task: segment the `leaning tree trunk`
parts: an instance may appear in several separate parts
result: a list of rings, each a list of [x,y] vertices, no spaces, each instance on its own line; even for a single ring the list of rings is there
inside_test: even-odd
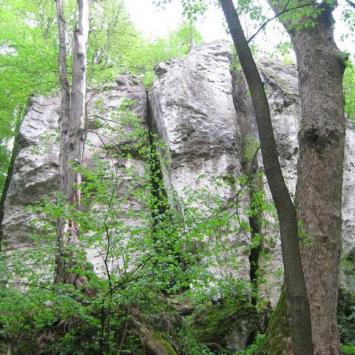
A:
[[[342,84],[344,69],[344,57],[334,42],[332,10],[332,6],[314,4],[314,9],[321,12],[314,26],[293,30],[289,22],[280,20],[290,34],[297,58],[299,86],[302,111],[302,119],[298,137],[300,152],[298,164],[298,177],[296,189],[296,206],[298,218],[304,237],[304,242],[301,248],[302,262],[310,305],[314,353],[324,355],[339,354],[339,339],[336,314],[337,306],[339,261],[341,249],[341,212],[345,127]],[[270,3],[275,11],[280,11],[281,6]]]
[[[80,209],[80,188],[81,176],[77,169],[80,165],[82,160],[84,137],[85,103],[86,99],[86,50],[89,28],[89,4],[88,0],[77,0],[79,12],[78,25],[74,32],[73,49],[73,61],[72,88],[71,93],[68,79],[66,65],[66,30],[65,21],[63,15],[63,6],[61,0],[56,0],[59,41],[60,48],[59,55],[59,66],[61,90],[60,128],[61,134],[59,167],[61,191],[64,195],[71,206],[75,209]],[[83,276],[78,275],[73,269],[76,264],[76,256],[73,251],[79,244],[78,235],[79,231],[79,227],[73,219],[67,220],[60,218],[57,224],[57,238],[58,252],[56,258],[56,274],[55,281],[58,283],[69,283],[78,286],[82,285],[85,280]]]
[[[292,322],[291,330],[293,347],[296,355],[313,355],[311,328],[308,300],[302,268],[298,237],[298,228],[296,211],[285,183],[279,163],[275,139],[272,126],[269,107],[264,88],[242,28],[232,0],[221,0],[221,4],[234,42],[241,66],[248,84],[255,113],[265,171],[268,182],[279,218],[283,260],[284,265],[286,290]]]

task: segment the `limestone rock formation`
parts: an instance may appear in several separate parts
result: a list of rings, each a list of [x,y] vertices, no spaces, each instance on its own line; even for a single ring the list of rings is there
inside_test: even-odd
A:
[[[52,193],[59,190],[58,157],[59,153],[58,136],[57,130],[58,126],[58,115],[56,110],[59,106],[59,101],[58,97],[34,97],[30,99],[28,111],[20,129],[17,139],[18,148],[19,150],[15,161],[13,170],[4,208],[4,218],[2,222],[2,226],[4,235],[3,248],[7,250],[20,248],[29,244],[32,231],[31,221],[33,217],[31,213],[26,210],[27,206],[45,196],[48,192]]]
[[[233,197],[233,189],[222,187],[216,188],[213,182],[215,177],[239,176],[246,173],[243,152],[243,143],[250,138],[258,139],[250,99],[242,76],[238,70],[231,74],[230,47],[228,43],[213,43],[192,50],[185,59],[172,60],[159,66],[153,89],[149,95],[153,122],[160,136],[168,147],[169,162],[164,170],[165,181],[182,199],[186,190],[206,187],[227,199]],[[259,69],[267,91],[282,170],[292,196],[294,196],[297,177],[298,144],[297,135],[301,113],[298,91],[297,71],[295,65],[285,65],[277,61],[260,60]],[[343,265],[341,273],[341,284],[344,289],[354,294],[354,249],[355,245],[354,234],[355,210],[351,202],[354,198],[354,129],[349,122],[346,139],[343,194]],[[267,258],[260,257],[259,264],[267,283],[261,286],[264,296],[274,304],[277,300],[282,279],[282,264],[278,229],[274,214],[266,211],[263,216],[267,222],[261,231],[265,238],[264,250],[269,254]],[[229,247],[234,250],[242,260],[241,264],[250,268],[247,256],[242,253],[249,249],[240,247],[250,244],[250,236],[246,237],[242,234],[235,234]],[[264,178],[264,188],[267,198],[272,199]],[[249,271],[240,267],[239,276],[245,276]],[[260,155],[257,159],[259,168],[263,169]],[[234,258],[230,253],[227,258]],[[244,207],[249,203],[245,200]]]
[[[242,176],[240,134],[232,96],[232,84],[230,72],[229,47],[226,43],[212,45],[204,46],[195,49],[184,59],[178,59],[164,65],[165,70],[158,70],[156,79],[152,90],[149,96],[153,123],[160,137],[166,145],[165,156],[167,163],[162,162],[164,179],[170,190],[174,191],[178,200],[184,202],[190,194],[205,189],[228,202],[236,199],[237,179]],[[233,275],[248,279],[249,275],[248,251],[250,240],[248,233],[233,231],[225,231],[219,240],[222,249],[223,260],[230,261],[225,263],[210,261],[208,265],[212,272],[223,277]],[[216,212],[207,207],[207,201],[200,200],[200,208],[204,209],[207,216]],[[239,210],[241,220],[247,220],[243,208]],[[216,241],[210,238],[207,244],[213,249]],[[233,183],[218,184],[223,179]],[[193,203],[199,204],[195,198]],[[233,210],[233,205],[227,208]],[[232,266],[234,260],[237,264]]]
[[[3,240],[3,250],[9,253],[24,248],[33,246],[32,234],[42,233],[33,223],[39,217],[28,208],[47,197],[54,198],[59,189],[59,175],[58,171],[59,151],[58,111],[60,102],[57,95],[50,97],[31,97],[27,113],[22,124],[17,138],[18,152],[14,165],[10,183],[7,191],[2,224]],[[88,108],[87,133],[83,159],[84,166],[93,167],[97,161],[104,160],[113,166],[117,164],[134,170],[138,176],[143,171],[143,163],[138,156],[127,159],[117,159],[113,153],[120,151],[126,151],[133,145],[129,138],[129,125],[123,125],[120,121],[120,107],[128,106],[132,108],[144,127],[147,113],[146,96],[145,87],[129,76],[122,76],[114,83],[106,85],[99,90],[90,90],[88,94]],[[101,268],[101,258],[92,250],[88,251],[89,260],[93,261],[97,270]],[[122,177],[121,189],[125,189],[124,180],[131,178],[127,175]],[[135,205],[135,201],[128,201],[132,208],[141,208]]]
[[[164,181],[173,208],[181,208],[190,193],[201,189],[230,202],[236,201],[236,194],[243,185],[240,177],[246,173],[245,142],[251,138],[256,153],[257,137],[250,100],[241,74],[231,74],[230,47],[229,43],[212,43],[193,49],[184,59],[174,59],[157,67],[156,78],[148,100],[144,87],[128,76],[120,77],[116,84],[108,85],[99,90],[90,90],[88,134],[84,162],[88,167],[97,158],[106,159],[108,145],[113,149],[130,149],[130,142],[126,135],[106,127],[110,117],[120,106],[125,98],[133,100],[136,114],[141,118],[144,126],[146,118],[151,129],[155,129],[165,146],[161,151],[162,158],[161,162]],[[30,246],[33,214],[25,207],[58,190],[58,152],[57,127],[59,99],[54,97],[33,97],[18,136],[19,149],[6,199],[2,225],[6,250]],[[267,90],[282,168],[291,193],[295,190],[298,150],[297,135],[300,110],[295,67],[262,60],[260,64],[260,71]],[[343,196],[343,257],[346,262],[342,272],[342,286],[349,291],[355,292],[355,211],[353,204],[355,197],[355,132],[349,123],[347,133]],[[228,227],[222,241],[225,247],[222,252],[223,266],[211,261],[210,270],[220,276],[237,276],[247,281],[250,275],[250,244],[252,237],[249,232],[237,226]],[[264,211],[266,222],[260,231],[267,239],[264,248],[270,257],[254,260],[263,271],[268,284],[262,286],[264,296],[274,304],[277,300],[282,278],[280,272],[282,268],[277,226],[272,211]],[[249,194],[244,194],[238,202],[238,217],[241,222],[248,222]],[[204,203],[195,198],[191,203],[208,215],[210,200]],[[138,157],[123,162],[140,171],[142,167]],[[255,153],[258,169],[262,169],[262,162],[259,155]],[[265,179],[263,185],[269,200],[270,196]],[[228,209],[233,212],[234,206],[229,204]]]

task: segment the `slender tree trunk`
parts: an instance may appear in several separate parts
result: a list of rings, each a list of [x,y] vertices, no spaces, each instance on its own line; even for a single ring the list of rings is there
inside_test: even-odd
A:
[[[58,30],[59,48],[59,56],[58,60],[59,68],[59,76],[61,91],[61,101],[59,118],[60,134],[60,146],[59,165],[60,185],[60,189],[64,196],[67,196],[67,160],[67,140],[69,120],[70,102],[70,90],[67,73],[66,36],[66,25],[64,17],[63,6],[62,0],[56,0],[56,6]],[[64,281],[65,267],[64,240],[67,228],[66,226],[66,222],[63,218],[59,218],[57,222],[57,243],[56,266],[56,270],[55,281],[59,283]]]
[[[71,202],[80,210],[80,188],[81,176],[79,172],[74,171],[73,166],[81,164],[84,145],[84,141],[86,109],[86,79],[87,53],[87,45],[89,30],[89,0],[77,0],[79,12],[78,26],[74,31],[73,63],[72,86],[69,121],[68,144],[68,161],[72,166],[68,171],[68,186],[69,190],[67,195]]]
[[[297,58],[299,84],[302,112],[302,119],[298,137],[300,152],[298,164],[298,177],[296,189],[296,205],[298,217],[305,240],[301,248],[302,262],[310,305],[314,353],[323,355],[340,354],[336,312],[337,308],[339,264],[341,248],[341,218],[345,123],[342,85],[344,69],[344,57],[335,44],[333,34],[332,6],[324,4],[320,5],[315,3],[314,10],[322,10],[313,27],[302,27],[294,31],[289,23],[280,19],[290,34]],[[274,10],[279,11],[282,7],[271,3]]]
[[[63,15],[63,7],[62,0],[56,0],[59,41],[60,48],[59,53],[59,67],[61,90],[60,125],[61,136],[59,166],[61,191],[66,197],[69,203],[77,209],[80,209],[80,190],[81,174],[74,168],[81,165],[83,150],[86,94],[86,49],[89,29],[89,5],[88,0],[77,0],[79,13],[78,21],[78,25],[74,32],[73,57],[72,91],[70,91],[66,66],[66,30],[65,21]],[[79,286],[85,281],[83,276],[78,275],[72,270],[75,264],[75,254],[72,249],[79,244],[78,239],[79,227],[74,220],[67,220],[60,218],[57,224],[57,241],[58,253],[56,257],[56,274],[55,281],[58,283],[69,283]]]
[[[231,0],[220,0],[239,59],[241,66],[249,86],[257,124],[265,172],[279,218],[283,260],[284,265],[286,290],[291,318],[292,343],[295,354],[300,355],[313,355],[309,306],[301,262],[298,237],[298,229],[296,211],[284,181],[278,158],[277,150],[271,120],[269,107],[264,88],[255,63],[241,26],[238,15]]]

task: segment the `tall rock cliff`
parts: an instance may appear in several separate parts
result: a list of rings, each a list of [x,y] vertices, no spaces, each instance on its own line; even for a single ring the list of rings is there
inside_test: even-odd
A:
[[[257,211],[257,216],[250,212],[257,190],[265,192],[266,200],[271,201],[265,178],[260,174],[262,167],[252,107],[242,74],[236,69],[232,70],[230,48],[229,43],[212,43],[193,49],[184,59],[175,59],[157,66],[155,83],[149,93],[135,79],[125,76],[99,90],[91,90],[89,94],[87,147],[85,151],[84,164],[89,167],[98,159],[108,159],[107,150],[131,150],[126,129],[118,129],[120,122],[116,120],[114,128],[107,129],[107,123],[127,99],[133,100],[133,109],[144,127],[148,127],[153,138],[162,140],[164,144],[159,149],[162,178],[171,208],[179,210],[183,215],[185,206],[195,206],[207,220],[212,210],[216,212],[214,197],[227,203],[222,207],[228,211],[230,216],[218,235],[206,235],[204,242],[211,250],[221,245],[218,257],[211,254],[202,261],[210,272],[219,277],[230,277],[253,281],[261,273],[267,282],[263,283],[260,276],[258,285],[263,296],[275,305],[282,280],[282,267],[277,225],[272,207]],[[31,236],[35,228],[31,222],[34,216],[27,207],[58,191],[58,97],[32,97],[17,139],[19,147],[4,205],[4,217],[2,221],[3,249],[9,253],[13,250],[31,247]],[[267,90],[282,169],[292,195],[295,189],[298,152],[297,134],[300,116],[300,107],[297,89],[297,74],[294,66],[263,60],[258,65]],[[349,122],[347,131],[343,194],[343,250],[342,287],[355,294],[355,210],[353,203],[355,196],[355,132]],[[126,169],[133,167],[137,175],[141,174],[144,162],[134,152],[119,163]],[[97,256],[90,252],[91,259],[100,267]],[[247,185],[244,178],[249,175],[253,184]],[[131,201],[137,210],[144,207]],[[256,243],[259,235],[263,236],[263,242]]]

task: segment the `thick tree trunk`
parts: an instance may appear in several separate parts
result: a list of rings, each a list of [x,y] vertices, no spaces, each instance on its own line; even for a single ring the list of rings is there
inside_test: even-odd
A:
[[[333,21],[330,8],[323,12],[314,28],[302,30],[294,34],[292,39],[297,57],[299,77],[299,88],[302,106],[302,119],[299,135],[300,155],[298,165],[298,178],[296,190],[296,204],[299,221],[302,225],[306,240],[301,252],[310,304],[313,339],[316,354],[339,354],[339,337],[337,327],[337,317],[338,278],[341,246],[341,217],[345,127],[344,107],[342,81],[345,67],[344,60],[334,42],[333,35]]]
[[[334,43],[332,10],[331,6],[314,4],[314,7],[322,10],[313,27],[305,27],[296,31],[286,21],[282,22],[290,34],[297,58],[299,79],[299,88],[302,110],[302,118],[299,133],[299,142],[300,154],[298,164],[298,177],[296,191],[296,207],[299,221],[304,237],[304,242],[301,248],[302,262],[310,305],[314,353],[323,355],[340,354],[336,313],[337,305],[339,261],[341,249],[341,212],[345,127],[345,120],[343,108],[343,91],[342,86],[344,67],[344,57]],[[282,7],[272,4],[273,8],[277,11]]]
[[[313,354],[309,306],[302,269],[298,238],[298,229],[296,211],[284,181],[278,158],[276,144],[273,131],[268,103],[262,82],[244,34],[232,0],[221,0],[221,4],[234,42],[241,66],[249,86],[257,124],[265,172],[279,218],[283,260],[285,271],[285,278],[286,290],[292,322],[291,330],[293,347],[296,355],[308,355]]]
[[[89,28],[89,5],[88,0],[77,0],[79,12],[78,25],[74,32],[73,59],[72,90],[70,91],[66,66],[66,33],[65,22],[63,16],[63,6],[61,0],[56,0],[58,28],[60,46],[59,57],[59,66],[61,89],[60,132],[61,130],[60,155],[59,164],[61,191],[66,197],[69,203],[76,208],[80,210],[80,190],[81,174],[74,168],[81,164],[83,151],[86,92],[86,50]],[[79,229],[77,224],[72,220],[67,221],[62,218],[58,220],[57,231],[57,235],[58,253],[56,259],[56,276],[55,281],[58,283],[69,283],[79,286],[83,284],[84,280],[83,276],[78,275],[72,271],[75,264],[75,255],[72,247],[78,245],[78,235]]]

